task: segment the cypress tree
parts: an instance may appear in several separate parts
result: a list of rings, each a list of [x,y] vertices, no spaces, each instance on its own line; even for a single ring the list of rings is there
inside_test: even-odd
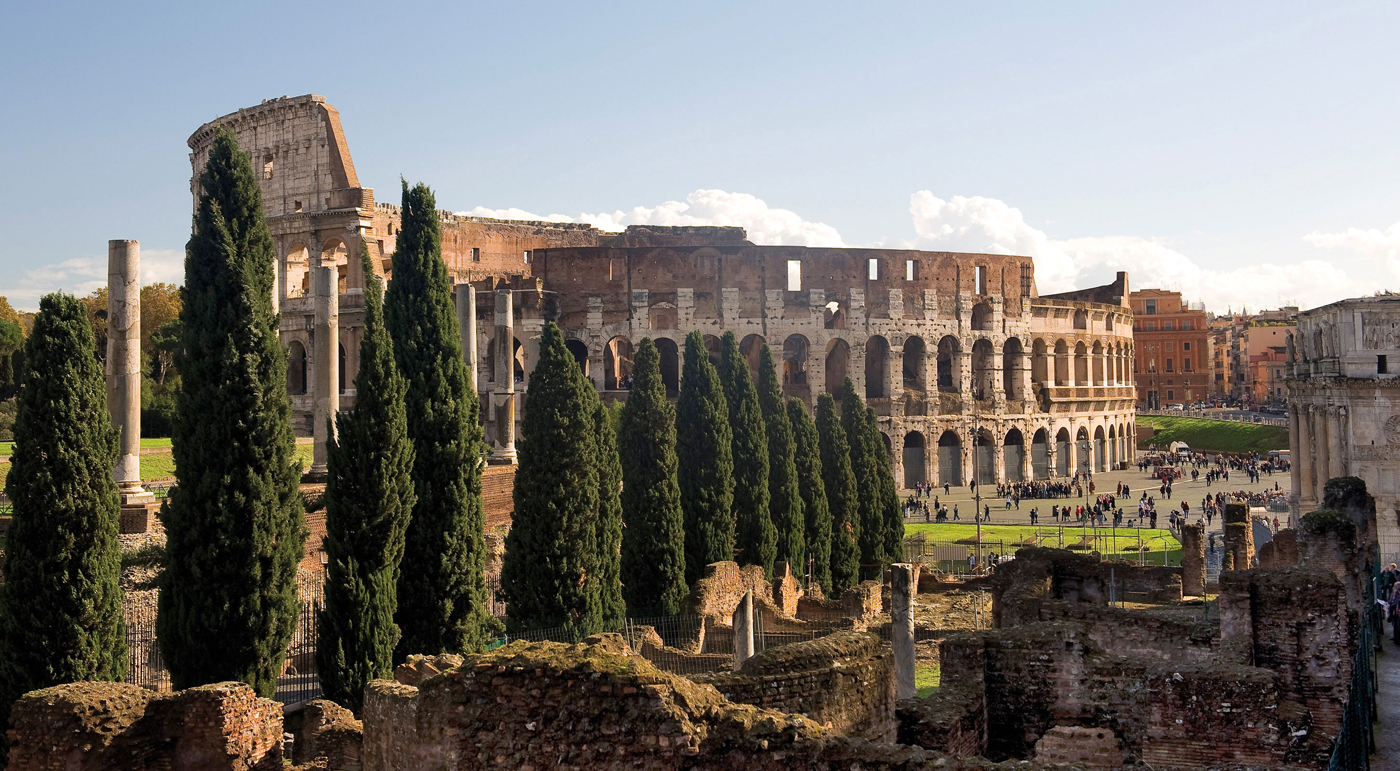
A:
[[[579,376],[592,399],[594,411],[597,450],[594,456],[599,488],[599,499],[597,539],[599,564],[593,575],[599,583],[602,630],[612,630],[620,627],[627,614],[620,581],[621,568],[622,512],[621,502],[622,472],[619,456],[617,431],[612,415],[592,386],[580,371]]]
[[[405,182],[402,187],[402,225],[394,258],[394,276],[385,297],[385,322],[392,338],[396,363],[407,384],[405,402],[409,437],[414,445],[413,480],[416,498],[407,532],[398,588],[399,605],[395,620],[402,631],[394,660],[401,661],[410,654],[463,653],[484,649],[492,623],[486,613],[484,513],[480,490],[484,450],[478,398],[466,370],[450,291],[451,285],[441,254],[440,226],[432,192],[421,183],[410,189]]]
[[[794,575],[804,575],[806,563],[806,544],[803,500],[799,492],[793,432],[787,411],[781,383],[770,348],[765,344],[761,350],[757,389],[766,434],[769,463],[768,493],[770,517],[776,531],[776,561],[787,562]]]
[[[740,565],[760,565],[767,576],[771,576],[777,549],[777,532],[769,512],[769,470],[768,443],[758,396],[746,361],[740,352],[738,342],[733,332],[726,332],[723,338],[719,374],[723,384],[732,432],[732,457],[742,461],[734,465],[734,490],[733,501],[736,523],[736,549]]]
[[[883,435],[878,426],[878,419],[873,408],[866,407],[866,428],[867,442],[873,449],[877,475],[880,482],[878,504],[882,517],[883,552],[885,556],[885,564],[902,561],[903,557],[904,522],[892,468],[890,453],[885,447]]]
[[[168,563],[159,602],[157,632],[175,689],[228,680],[243,680],[264,697],[273,696],[298,616],[296,573],[306,534],[300,489],[301,463],[296,457],[286,384],[286,362],[272,300],[276,256],[266,222],[259,188],[247,155],[239,150],[232,131],[219,129],[200,179],[200,196],[193,234],[187,246],[181,315],[181,342],[175,362],[183,383],[177,394],[171,442],[177,482],[161,514],[167,536]]]
[[[818,397],[816,427],[820,441],[820,455],[824,486],[831,517],[831,596],[837,597],[859,582],[860,555],[858,542],[860,533],[859,502],[856,479],[851,464],[851,449],[836,410],[834,398],[829,394],[822,394]]]
[[[685,538],[677,469],[675,409],[667,399],[659,367],[659,353],[651,337],[642,340],[634,359],[632,388],[621,413],[618,443],[623,476],[621,503],[625,527],[622,534],[621,580],[627,607],[633,616],[668,616],[678,614],[687,591]]]
[[[119,575],[121,571],[117,534],[121,506],[112,474],[119,440],[108,416],[102,367],[94,356],[94,341],[84,305],[72,296],[56,293],[43,298],[24,352],[32,366],[18,397],[13,454],[5,491],[13,503],[13,520],[5,539],[4,585],[0,587],[0,725],[7,724],[12,703],[25,692],[62,683],[87,680],[123,680],[128,664]]]
[[[787,401],[787,413],[794,439],[794,451],[797,486],[801,493],[802,507],[805,517],[805,544],[812,568],[813,579],[827,596],[832,596],[832,522],[823,477],[820,437],[804,403],[794,398]]]
[[[735,537],[732,438],[728,406],[720,380],[699,331],[687,334],[681,389],[677,406],[676,428],[678,464],[687,470],[679,479],[684,525],[684,543],[686,559],[685,580],[688,586],[703,577],[705,567],[713,562],[733,560]]]
[[[866,410],[855,390],[852,382],[848,377],[843,384],[841,399],[841,422],[850,446],[851,466],[856,478],[859,504],[859,532],[858,541],[863,579],[880,579],[882,565],[887,561],[884,554],[886,522],[882,505],[881,484],[876,455],[879,449],[872,445],[866,422]]]
[[[359,714],[365,685],[373,679],[393,678],[393,651],[401,633],[393,618],[397,608],[397,588],[406,532],[415,500],[412,481],[413,449],[408,437],[404,399],[407,386],[395,363],[392,342],[384,325],[381,282],[376,278],[367,248],[362,247],[360,258],[367,281],[359,369],[354,381],[357,394],[354,409],[337,415],[338,439],[332,437],[327,446],[328,479],[324,496],[327,532],[323,545],[327,555],[325,605],[318,618],[317,662],[324,694]]]
[[[552,322],[545,325],[523,417],[518,449],[519,463],[514,482],[514,512],[501,574],[502,593],[509,605],[509,627],[514,631],[564,627],[568,636],[577,640],[602,628],[603,605],[597,572],[599,568],[599,489],[596,397],[567,348],[560,328]]]

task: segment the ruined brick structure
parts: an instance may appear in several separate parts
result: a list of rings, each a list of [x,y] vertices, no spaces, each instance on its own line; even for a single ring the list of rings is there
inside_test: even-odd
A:
[[[488,437],[500,450],[508,440],[497,413],[519,415],[543,323],[557,320],[586,373],[608,399],[623,399],[633,351],[643,337],[657,338],[667,387],[679,388],[681,349],[686,332],[700,331],[714,350],[722,333],[733,330],[752,363],[765,341],[781,359],[786,390],[810,402],[850,376],[880,416],[897,481],[965,484],[1065,477],[1079,470],[1103,470],[1131,459],[1134,392],[1132,322],[1126,273],[1107,286],[1052,296],[1038,295],[1031,258],[1005,255],[754,245],[738,227],[632,227],[614,234],[581,224],[494,220],[443,213],[443,257],[455,281],[474,290],[475,315],[462,321],[466,348],[483,401]],[[209,122],[190,137],[194,192],[216,125],[232,127],[258,172],[279,260],[277,297],[289,359],[289,385],[301,431],[309,432],[315,409],[314,298],[309,277],[316,266],[334,266],[339,274],[337,347],[322,344],[324,367],[337,357],[341,409],[353,404],[365,277],[355,256],[363,243],[375,259],[376,272],[390,277],[401,213],[359,184],[336,110],[318,95],[274,99]],[[510,340],[495,340],[498,289],[511,292]]]

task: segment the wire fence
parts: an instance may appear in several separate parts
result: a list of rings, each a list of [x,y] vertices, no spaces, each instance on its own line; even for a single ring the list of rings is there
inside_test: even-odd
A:
[[[1329,771],[1370,771],[1369,756],[1375,749],[1372,727],[1376,717],[1376,681],[1375,677],[1376,633],[1380,623],[1380,616],[1373,595],[1367,591],[1367,612],[1363,615],[1358,636],[1358,646],[1354,660],[1349,696],[1343,712],[1342,724],[1329,763]]]

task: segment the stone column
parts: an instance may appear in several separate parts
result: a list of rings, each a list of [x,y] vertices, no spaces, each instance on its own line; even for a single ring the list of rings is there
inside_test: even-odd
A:
[[[1047,456],[1047,477],[1052,479],[1058,477],[1058,441],[1056,437],[1047,432],[1046,452]]]
[[[998,440],[993,437],[992,448],[992,455],[993,465],[992,474],[993,478],[987,481],[992,484],[1003,484],[1006,480],[1005,454],[1004,445]]]
[[[1300,404],[1297,407],[1297,444],[1293,451],[1292,465],[1297,481],[1294,490],[1300,502],[1300,511],[1293,513],[1301,515],[1301,501],[1314,501],[1313,462],[1313,440],[1311,426],[1310,405]]]
[[[140,242],[133,240],[109,240],[108,335],[106,358],[106,392],[109,412],[114,426],[119,431],[119,453],[113,473],[124,506],[143,506],[155,498],[142,488],[139,462],[141,430],[140,301]]]
[[[974,399],[971,366],[972,357],[969,349],[965,347],[955,355],[958,362],[958,384],[963,413],[971,410],[970,400]]]
[[[751,591],[746,593],[735,610],[732,619],[734,642],[734,669],[738,670],[746,660],[752,657],[755,652],[753,595]]]
[[[896,696],[899,700],[916,696],[915,667],[914,623],[911,607],[915,570],[913,564],[898,563],[891,565],[892,579],[891,593],[892,643],[895,662]]]
[[[311,472],[313,476],[324,476],[327,470],[327,439],[335,434],[334,420],[339,408],[339,336],[338,313],[338,271],[336,266],[313,268],[314,311],[315,403],[313,423],[314,448]]]
[[[1033,444],[1027,444],[1031,440],[1023,434],[1023,438],[1021,462],[1021,479],[1026,482],[1034,480],[1033,451]]]
[[[1225,550],[1234,555],[1234,570],[1245,570],[1252,567],[1254,555],[1253,528],[1247,504],[1227,503],[1224,508],[1223,523]]]
[[[1205,556],[1205,538],[1203,525],[1184,524],[1181,529],[1183,591],[1184,596],[1205,597],[1206,570]]]
[[[1329,427],[1325,407],[1319,407],[1312,408],[1314,438],[1313,486],[1309,491],[1313,497],[1313,501],[1319,503],[1324,499],[1323,491],[1329,472],[1329,454],[1330,444],[1328,439]]]
[[[1302,489],[1299,459],[1301,454],[1299,449],[1300,423],[1299,406],[1295,403],[1290,403],[1288,407],[1289,411],[1289,431],[1290,455],[1293,462],[1290,469],[1290,483],[1295,499]]]
[[[1345,408],[1339,407],[1329,413],[1328,420],[1328,479],[1338,478],[1346,475],[1345,460],[1342,453],[1342,437],[1346,422]]]
[[[476,304],[475,289],[469,284],[463,283],[456,286],[456,309],[458,326],[465,360],[469,375],[470,388],[474,391],[478,390],[478,346],[476,319]]]
[[[512,291],[503,283],[495,294],[495,347],[494,357],[496,367],[495,382],[496,388],[492,396],[495,412],[495,422],[498,445],[489,460],[492,464],[513,465],[517,459],[514,442],[515,422],[514,356],[513,301]]]

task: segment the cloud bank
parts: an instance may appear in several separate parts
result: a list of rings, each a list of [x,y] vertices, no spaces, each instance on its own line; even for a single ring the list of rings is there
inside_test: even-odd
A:
[[[25,271],[17,283],[0,290],[0,296],[5,296],[16,309],[29,311],[37,310],[41,296],[60,290],[78,296],[84,296],[107,285],[108,258],[104,255],[79,257],[40,266]],[[141,256],[141,283],[145,285],[160,283],[182,284],[184,272],[184,251],[173,249],[143,249]]]

